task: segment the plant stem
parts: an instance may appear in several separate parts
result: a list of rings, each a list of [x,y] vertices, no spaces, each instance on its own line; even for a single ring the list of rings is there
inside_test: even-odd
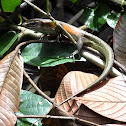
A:
[[[49,6],[49,0],[46,0],[47,4],[47,15],[50,15]]]

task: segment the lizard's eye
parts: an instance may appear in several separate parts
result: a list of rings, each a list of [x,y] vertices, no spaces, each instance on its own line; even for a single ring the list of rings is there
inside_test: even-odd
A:
[[[33,27],[37,26],[37,23],[36,22],[33,22],[29,23],[29,26],[35,26]]]

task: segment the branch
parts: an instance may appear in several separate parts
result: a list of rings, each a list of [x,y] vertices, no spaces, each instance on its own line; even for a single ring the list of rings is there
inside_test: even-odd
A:
[[[38,39],[43,37],[45,35],[43,33],[37,32],[37,33],[33,30],[28,29],[20,26],[15,25],[11,25],[10,28],[12,28],[12,29],[21,31],[18,36],[18,40],[16,41],[20,41],[23,36],[28,35],[34,38],[37,38]]]

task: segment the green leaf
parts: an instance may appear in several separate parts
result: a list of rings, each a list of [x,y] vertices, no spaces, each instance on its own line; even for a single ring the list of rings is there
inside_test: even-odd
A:
[[[103,4],[99,4],[97,8],[96,6],[95,13],[95,15],[99,18],[101,18],[106,19],[110,11],[109,7],[107,5]]]
[[[8,31],[8,32],[1,36],[0,37],[0,56],[1,56],[10,48],[17,38],[19,33],[17,33],[14,31]]]
[[[37,118],[39,119],[35,118],[19,118],[21,119],[17,119],[16,126],[32,126],[30,125],[35,126],[41,126],[42,125],[41,121],[42,119]],[[17,112],[16,115],[25,115],[20,112]]]
[[[106,19],[109,13],[109,9],[108,6],[107,6],[103,4],[99,4],[95,9],[91,9],[86,7],[84,8],[83,19],[84,24],[86,25],[91,29],[95,31],[99,31],[102,26],[106,23]]]
[[[83,21],[85,25],[90,26],[90,22],[93,20],[94,14],[94,9],[91,9],[87,7],[85,7],[84,10],[83,17]]]
[[[33,124],[29,123],[26,119],[17,119],[16,126],[31,126]],[[34,124],[33,126],[35,126]]]
[[[22,0],[1,0],[2,7],[5,13],[6,12],[14,12],[17,6],[19,6],[21,4]]]
[[[51,105],[48,101],[40,96],[24,90],[22,90],[21,93],[20,98],[20,102],[21,100],[19,107],[19,112],[15,114],[20,115],[20,114],[27,115],[45,115],[49,112]],[[23,126],[27,125],[30,126],[29,123],[31,124],[35,124],[32,126],[36,125],[34,126],[41,126],[41,119],[35,118],[27,118],[25,119],[21,119],[17,121],[17,126],[19,126],[22,122],[23,124]]]
[[[21,91],[20,100],[21,102],[19,106],[19,111],[24,114],[27,115],[44,115],[48,113],[50,109],[51,105],[49,102],[40,96],[24,90]]]
[[[42,43],[44,44],[40,43],[34,43],[29,45],[23,50],[22,55],[22,56],[24,60],[24,62],[34,66],[39,66],[46,67],[53,66],[61,64],[68,62],[73,62],[73,59],[69,58],[70,54],[75,50],[73,45],[72,45],[68,43],[67,44],[65,43]]]
[[[114,14],[109,14],[107,18],[107,24],[114,29],[121,15],[120,13],[112,13]]]

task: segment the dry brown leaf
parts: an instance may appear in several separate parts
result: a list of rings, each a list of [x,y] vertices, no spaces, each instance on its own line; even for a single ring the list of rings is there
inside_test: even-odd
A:
[[[0,126],[14,126],[16,122],[16,115],[15,117],[14,112],[17,112],[19,104],[20,92],[21,87],[22,83],[23,73],[23,60],[22,58],[17,51],[13,51],[0,61]]]
[[[97,124],[110,124],[115,123],[115,121],[100,115],[100,114],[97,113],[93,111],[86,106],[82,104],[75,114],[74,115],[74,116],[79,118],[85,120],[93,122]]]
[[[61,106],[64,110],[69,112],[72,114],[79,108],[80,104],[82,103],[92,110],[101,115],[109,118],[112,119],[124,122],[126,122],[126,85],[125,80],[126,82],[126,77],[124,76],[120,76],[115,78],[108,80],[110,81],[103,81],[103,83],[100,83],[95,89],[95,90],[89,92],[83,95],[83,97],[77,97],[70,100],[62,105]],[[93,74],[89,74],[77,71],[73,71],[71,72],[70,72],[64,77],[58,90],[55,97],[55,101],[58,105],[59,104],[69,97],[85,87],[98,78],[94,75]],[[75,99],[78,100],[77,102],[74,101]],[[78,102],[79,102],[81,103],[79,104]]]
[[[113,33],[113,47],[115,58],[121,65],[122,63],[122,68],[123,66],[125,70],[126,64],[126,53],[125,49],[126,43],[125,44],[126,35],[125,37],[126,28],[125,30],[126,24],[126,14],[123,14],[120,18],[117,24],[116,25],[116,26]]]
[[[82,97],[75,97],[74,99],[78,100],[79,101],[85,105],[92,110],[106,117],[116,120],[124,122],[126,122],[126,81],[126,77],[124,76],[120,76],[109,80],[104,86],[96,90],[86,94]]]
[[[98,77],[92,74],[87,74],[83,72],[77,71],[73,71],[71,72],[70,72],[64,77],[56,94],[55,99],[54,99],[57,104],[59,104],[69,97],[81,90],[94,81],[98,78]],[[81,104],[79,102],[75,102],[77,101],[70,99],[72,100],[70,100],[62,105],[61,106],[62,110],[63,109],[71,114],[72,114],[78,109]]]

